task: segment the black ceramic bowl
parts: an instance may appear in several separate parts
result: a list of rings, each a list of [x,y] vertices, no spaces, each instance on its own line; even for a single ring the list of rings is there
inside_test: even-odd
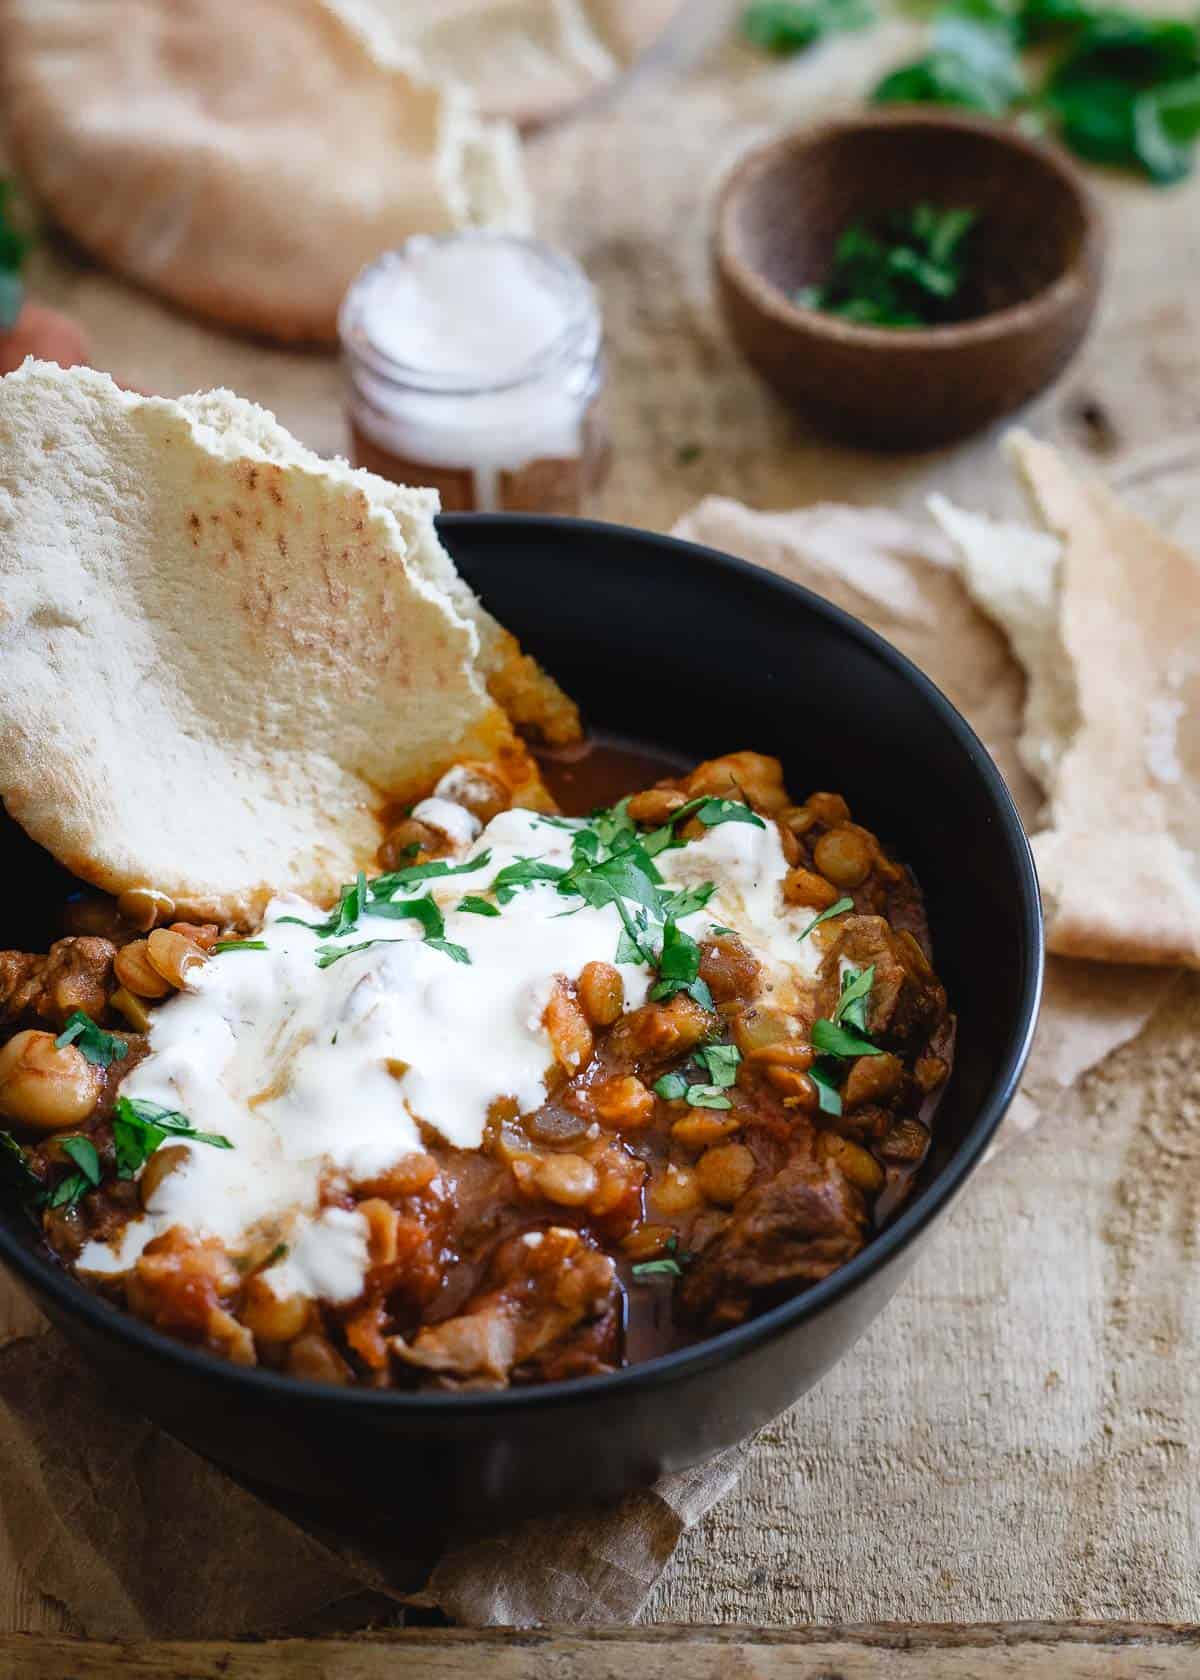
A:
[[[883,1307],[980,1158],[1014,1093],[1037,1015],[1042,963],[1039,898],[1028,846],[1000,775],[960,715],[910,663],[862,625],[808,592],[713,551],[633,530],[553,518],[463,515],[442,520],[442,533],[465,578],[579,701],[593,724],[700,758],[747,746],[780,755],[793,790],[832,787],[913,866],[926,893],[938,967],[959,1020],[956,1064],[937,1119],[936,1144],[916,1192],[898,1219],[842,1270],[788,1304],[707,1342],[614,1375],[505,1393],[399,1394],[301,1384],[266,1371],[234,1367],[184,1347],[98,1300],[36,1252],[30,1224],[13,1201],[0,1213],[0,1256],[68,1337],[142,1411],[203,1453],[253,1479],[352,1512],[408,1513],[431,1540],[444,1528],[495,1524],[536,1508],[613,1497],[730,1445],[785,1409],[840,1358]],[[26,879],[50,861],[10,840]],[[42,935],[18,916],[3,943]],[[34,878],[27,900],[47,902]]]

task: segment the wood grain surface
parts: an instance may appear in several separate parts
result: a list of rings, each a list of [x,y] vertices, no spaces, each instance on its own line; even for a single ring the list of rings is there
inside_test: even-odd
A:
[[[1015,1146],[978,1178],[890,1310],[832,1376],[756,1441],[740,1488],[685,1538],[647,1613],[658,1623],[772,1624],[1091,1619],[1200,1620],[1200,1294],[1194,1284],[1200,1213],[1200,979],[1186,978],[1143,1036],[1094,1073],[1052,1126]],[[991,435],[942,454],[888,459],[834,448],[803,429],[739,361],[712,306],[706,231],[715,184],[739,151],[776,128],[845,107],[914,44],[911,23],[835,39],[810,58],[773,66],[728,40],[735,0],[719,0],[687,44],[696,65],[660,63],[593,116],[542,134],[530,149],[545,233],[575,251],[596,278],[606,315],[617,454],[605,514],[661,530],[708,492],[778,509],[826,498],[918,509],[934,485],[969,505],[1005,512],[1017,501]],[[1200,1674],[1194,1633],[968,1630],[692,1639],[643,1632],[620,1641],[460,1640],[409,1634],[405,1642],[120,1652],[124,1672],[251,1675],[489,1674],[580,1679],[611,1675],[867,1680],[1035,1680]],[[1165,191],[1096,176],[1113,231],[1108,280],[1097,327],[1080,359],[1024,421],[1114,471],[1153,446],[1177,452],[1183,524],[1200,460],[1200,180]],[[83,317],[99,363],[145,389],[171,393],[224,382],[270,407],[313,448],[344,448],[339,372],[328,358],[291,355],[211,333],[50,245],[32,275],[35,293]],[[109,1648],[9,1640],[0,1650],[0,1673],[105,1677],[119,1661]],[[0,1556],[0,1629],[55,1633],[68,1625],[60,1608],[28,1593],[19,1559]]]
[[[759,1630],[664,1629],[588,1635],[553,1631],[489,1635],[413,1631],[348,1640],[267,1641],[254,1644],[207,1643],[122,1645],[14,1637],[0,1640],[0,1671],[13,1680],[137,1680],[182,1675],[194,1680],[387,1680],[397,1675],[422,1680],[462,1680],[484,1673],[495,1680],[675,1680],[683,1673],[691,1680],[1098,1680],[1190,1680],[1200,1670],[1200,1630],[1131,1624],[1115,1627],[1018,1624],[1009,1626],[832,1628],[773,1634]]]

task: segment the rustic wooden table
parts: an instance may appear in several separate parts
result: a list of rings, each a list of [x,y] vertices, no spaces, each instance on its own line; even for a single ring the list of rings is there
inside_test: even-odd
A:
[[[1200,1175],[1200,978],[1183,979],[1144,1034],[1097,1070],[1049,1127],[1015,1145],[981,1175],[887,1314],[843,1366],[755,1442],[741,1486],[686,1538],[648,1607],[649,1623],[730,1625],[729,1634],[646,1630],[599,1639],[406,1634],[382,1642],[143,1650],[119,1656],[126,1673],[424,1675],[569,1676],[687,1673],[818,1679],[1200,1674],[1200,1646],[1186,1630],[1025,1625],[1039,1623],[1195,1621],[1200,1567],[1200,1298],[1193,1287]],[[758,134],[848,103],[909,48],[914,25],[897,23],[833,42],[805,60],[773,67],[729,42],[734,0],[717,0],[609,106],[540,136],[529,149],[546,232],[579,253],[599,283],[608,320],[618,453],[606,510],[612,517],[663,529],[702,494],[718,492],[771,508],[830,498],[915,508],[934,483],[974,505],[1003,510],[1013,497],[992,436],[939,456],[887,459],[833,450],[801,430],[737,361],[710,303],[705,240],[712,189],[727,161]],[[1109,278],[1099,324],[1082,357],[1025,422],[1114,469],[1157,447],[1184,464],[1200,459],[1200,181],[1162,192],[1131,182],[1097,182],[1113,228]],[[343,447],[337,369],[324,357],[285,354],[213,334],[56,250],[44,251],[34,285],[87,322],[98,364],[147,389],[171,392],[224,382],[270,407],[314,448]],[[0,1673],[107,1675],[119,1659],[111,1647],[64,1645],[68,1616],[29,1590],[20,1557],[0,1558]],[[812,1624],[834,1632],[749,1635],[735,1627],[794,1629]],[[954,1631],[938,1623],[1021,1623]]]

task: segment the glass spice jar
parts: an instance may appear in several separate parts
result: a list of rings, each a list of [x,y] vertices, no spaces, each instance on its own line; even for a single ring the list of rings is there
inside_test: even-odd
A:
[[[344,299],[339,319],[354,463],[394,481],[437,488],[445,511],[522,511],[575,514],[586,511],[607,470],[609,446],[600,408],[603,379],[602,328],[595,293],[583,270],[568,256],[532,239],[473,230],[444,236],[416,236],[360,273]]]

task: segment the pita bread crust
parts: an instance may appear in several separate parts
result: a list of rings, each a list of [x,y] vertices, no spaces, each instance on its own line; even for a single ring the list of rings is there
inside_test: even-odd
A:
[[[461,81],[471,88],[486,114],[531,126],[572,107],[628,69],[662,34],[682,8],[682,0],[344,0],[359,16],[372,11],[383,21],[395,46],[415,51],[436,75]]]
[[[1043,831],[1033,836],[1052,952],[1113,962],[1200,966],[1200,562],[1129,511],[1098,481],[1075,474],[1053,449],[1017,433],[1009,444],[1046,532],[992,522],[933,497],[930,508],[958,549],[964,580],[975,599],[1005,628],[1029,677],[1021,757],[1048,795]]]
[[[62,224],[85,248],[120,272],[197,314],[283,340],[334,341],[337,309],[348,283],[364,264],[412,233],[482,225],[526,231],[531,213],[515,133],[480,120],[468,90],[436,82],[414,58],[392,54],[324,0],[54,0],[0,0],[0,89],[10,142],[22,172]]]
[[[398,520],[345,465],[331,469],[297,447],[294,459],[276,462],[247,442],[252,426],[275,437],[274,418],[220,392],[179,402],[123,392],[104,374],[30,362],[0,384],[0,795],[12,816],[75,874],[112,893],[147,884],[169,894],[183,914],[232,921],[251,920],[274,890],[293,889],[325,901],[358,869],[374,862],[383,804],[423,793],[443,770],[464,757],[493,761],[524,801],[542,797],[535,767],[482,682],[476,629],[410,559]]]
[[[1062,643],[1075,675],[1080,723],[1063,755],[1051,796],[1051,825],[1033,841],[1048,910],[1049,945],[1061,954],[1113,961],[1200,965],[1200,562],[1124,507],[1102,482],[1075,474],[1053,448],[1019,435],[1011,448],[1041,519],[1064,543],[1058,613]]]

